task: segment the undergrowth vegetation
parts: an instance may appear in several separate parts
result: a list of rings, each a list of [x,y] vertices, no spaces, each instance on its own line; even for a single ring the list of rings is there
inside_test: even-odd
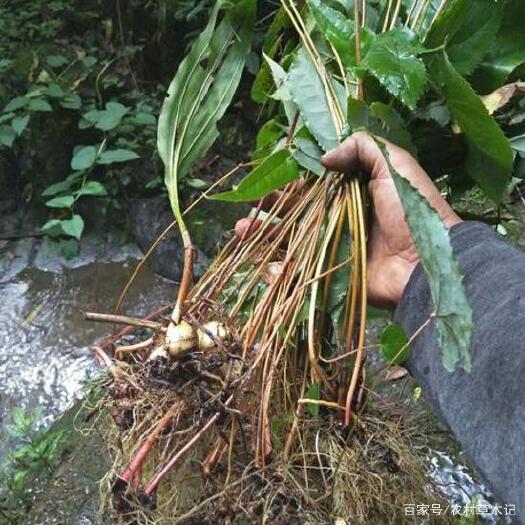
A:
[[[15,408],[12,412],[12,424],[7,427],[8,436],[3,436],[4,440],[7,437],[16,444],[4,463],[0,467],[0,517],[8,523],[19,523],[23,519],[24,513],[31,505],[31,495],[27,492],[28,478],[37,474],[41,474],[43,469],[50,467],[64,438],[65,431],[56,431],[37,428],[40,417],[40,412],[26,413],[21,408]]]
[[[181,58],[194,33],[205,23],[210,1],[106,2],[67,0],[45,2],[24,0],[19,2],[4,2],[0,7],[0,76],[0,180],[15,199],[41,208],[48,219],[42,226],[42,233],[59,241],[65,255],[74,255],[85,226],[83,200],[97,198],[96,205],[101,215],[108,213],[113,221],[122,221],[128,198],[159,193],[162,188],[159,177],[155,177],[159,164],[155,149],[157,116],[169,75]]]

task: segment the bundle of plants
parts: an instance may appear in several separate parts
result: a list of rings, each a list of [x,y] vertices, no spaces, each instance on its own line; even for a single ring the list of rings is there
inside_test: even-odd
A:
[[[129,522],[220,523],[248,520],[275,523],[329,522],[339,518],[362,524],[373,516],[393,520],[406,501],[440,501],[410,440],[418,433],[389,405],[371,400],[366,354],[379,346],[367,341],[367,243],[371,205],[368,200],[366,173],[328,173],[318,159],[356,130],[367,130],[384,153],[431,288],[434,310],[426,324],[434,324],[446,368],[470,367],[471,312],[445,227],[436,212],[411,184],[391,167],[384,137],[417,155],[416,146],[431,137],[447,137],[451,164],[438,180],[444,190],[452,188],[462,167],[476,165],[459,181],[464,187],[478,183],[488,196],[499,201],[508,189],[513,162],[511,146],[484,104],[460,73],[470,74],[487,54],[505,23],[511,24],[516,2],[487,2],[478,10],[465,0],[442,1],[438,8],[427,0],[375,2],[332,2],[283,0],[268,28],[263,46],[263,61],[253,87],[253,99],[263,102],[270,117],[258,134],[251,172],[230,190],[213,193],[228,177],[221,178],[204,196],[224,201],[257,203],[201,279],[192,283],[193,247],[179,202],[179,182],[218,138],[217,124],[232,100],[251,47],[256,14],[255,0],[240,0],[221,16],[219,3],[213,8],[208,25],[196,40],[171,83],[159,119],[158,148],[164,164],[168,194],[185,247],[185,266],[175,306],[157,311],[147,320],[108,315],[106,319],[140,327],[138,343],[123,344],[130,327],[95,350],[109,371],[99,407],[112,415],[114,423],[108,436],[116,460],[105,485],[114,508]],[[391,365],[405,355],[410,343],[396,328],[383,334]]]

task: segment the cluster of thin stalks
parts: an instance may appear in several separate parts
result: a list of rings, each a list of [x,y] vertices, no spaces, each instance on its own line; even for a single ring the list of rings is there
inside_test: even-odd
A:
[[[243,238],[232,238],[196,285],[191,286],[191,268],[186,266],[174,312],[157,311],[147,321],[108,315],[107,319],[140,326],[154,333],[139,343],[117,346],[123,338],[115,337],[96,348],[97,357],[109,368],[108,392],[100,404],[112,414],[118,433],[110,438],[116,463],[104,486],[111,489],[113,505],[125,522],[163,523],[159,516],[169,516],[169,523],[226,523],[239,513],[246,518],[257,516],[255,522],[290,523],[341,518],[364,524],[370,514],[399,516],[400,494],[417,497],[418,503],[428,500],[428,484],[418,462],[413,457],[400,424],[362,413],[366,398],[365,363],[366,295],[366,191],[360,178],[328,173],[325,177],[308,176],[280,191],[267,211],[258,207]],[[181,320],[201,331],[209,321],[221,322],[227,336],[214,338],[214,349],[197,348],[171,358],[165,353],[167,329]],[[336,128],[341,131],[345,120],[330,77],[293,1],[283,0],[283,5],[321,77]],[[334,322],[327,305],[333,304],[333,277],[344,272],[348,289],[341,301],[338,323]],[[360,82],[344,82],[348,93],[355,88],[355,97],[363,96]],[[355,21],[360,22],[359,2],[355,2]],[[359,32],[355,32],[357,56],[359,62]],[[132,331],[128,326],[119,336]]]

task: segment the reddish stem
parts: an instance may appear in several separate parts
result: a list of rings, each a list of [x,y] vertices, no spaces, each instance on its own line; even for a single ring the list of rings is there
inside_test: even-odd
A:
[[[177,451],[163,468],[157,473],[146,487],[145,492],[146,497],[151,496],[156,490],[160,482],[176,464],[182,456],[194,446],[201,438],[205,433],[216,421],[219,417],[220,413],[215,413],[208,421],[184,446]]]
[[[135,482],[134,477],[138,471],[140,476],[140,470],[149,452],[155,443],[159,436],[167,427],[171,422],[177,410],[180,406],[180,401],[176,401],[168,410],[164,416],[159,421],[152,432],[150,433],[133,458],[128,469],[118,477],[129,483],[133,479],[136,484],[140,484],[140,478]]]

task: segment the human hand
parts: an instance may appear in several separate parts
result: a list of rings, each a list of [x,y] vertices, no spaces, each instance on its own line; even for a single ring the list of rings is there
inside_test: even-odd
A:
[[[380,307],[393,307],[397,305],[412,273],[419,261],[417,250],[404,217],[404,211],[383,153],[373,138],[365,132],[357,132],[335,149],[325,154],[321,159],[322,164],[329,170],[347,173],[358,169],[370,176],[369,190],[373,205],[374,218],[368,234],[367,251],[367,266],[368,294],[371,304]],[[381,138],[387,149],[392,167],[411,182],[437,212],[448,229],[462,221],[445,200],[416,159],[405,150]],[[235,228],[236,235],[241,238],[257,229],[260,220],[245,218],[238,221]],[[260,205],[262,209],[267,209],[278,199],[281,192],[274,192],[263,199]]]
[[[370,175],[369,190],[373,205],[374,216],[372,226],[368,233],[367,254],[367,265],[368,293],[371,304],[381,307],[392,307],[397,305],[412,273],[419,261],[417,250],[404,217],[404,212],[386,161],[381,150],[373,138],[365,132],[356,132],[335,149],[325,154],[321,159],[322,164],[329,170],[347,173],[356,168]],[[445,200],[416,159],[405,150],[381,138],[387,149],[391,165],[401,175],[410,181],[428,201],[437,212],[448,229],[462,221]]]

